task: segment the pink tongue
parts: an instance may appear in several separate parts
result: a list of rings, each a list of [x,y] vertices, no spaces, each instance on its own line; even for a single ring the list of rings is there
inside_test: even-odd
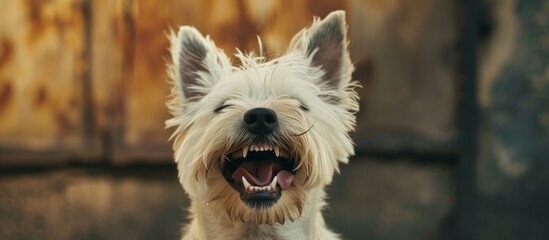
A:
[[[248,161],[239,166],[236,171],[232,174],[232,178],[238,183],[242,184],[242,175],[246,178],[249,183],[255,186],[265,186],[270,184],[273,178],[273,174],[277,173],[277,181],[282,189],[286,189],[290,185],[293,180],[293,176],[290,172],[281,169],[281,166],[277,163],[270,161]]]
[[[289,187],[293,180],[294,176],[294,175],[289,172],[285,170],[281,170],[277,175],[277,181],[280,186],[283,189],[287,189],[285,188]]]

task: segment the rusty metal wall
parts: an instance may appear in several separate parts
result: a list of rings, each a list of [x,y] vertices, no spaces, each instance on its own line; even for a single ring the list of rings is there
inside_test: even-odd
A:
[[[82,161],[98,158],[101,146],[93,134],[88,103],[85,98],[86,94],[85,83],[89,65],[85,35],[86,21],[83,0],[30,1],[1,1],[0,6],[0,159],[0,164],[13,164],[65,162],[76,157]]]
[[[357,65],[356,78],[362,81],[364,88],[360,90],[362,110],[359,115],[359,126],[355,136],[359,148],[389,151],[408,149],[423,151],[447,151],[455,136],[455,67],[453,50],[457,40],[453,1],[431,0],[403,1],[356,0],[334,1],[254,1],[250,0],[228,1],[217,0],[195,1],[170,0],[159,3],[141,0],[51,0],[47,1],[1,1],[0,9],[0,165],[15,165],[90,161],[94,162],[109,161],[119,164],[138,162],[168,162],[171,158],[170,146],[167,142],[170,132],[164,129],[164,122],[169,116],[164,104],[168,91],[164,61],[168,57],[166,33],[180,25],[195,25],[203,34],[209,34],[229,56],[238,48],[249,51],[257,49],[256,35],[261,36],[263,43],[273,56],[283,52],[291,37],[300,29],[310,24],[314,15],[322,17],[333,10],[346,8],[350,34],[351,56]]]

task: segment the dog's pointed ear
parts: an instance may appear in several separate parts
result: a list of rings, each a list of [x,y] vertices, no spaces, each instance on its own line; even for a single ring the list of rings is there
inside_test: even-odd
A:
[[[178,95],[181,95],[180,100],[184,102],[193,102],[198,100],[208,93],[211,88],[223,77],[223,72],[230,64],[227,56],[215,46],[214,42],[207,37],[202,36],[195,28],[187,26],[182,26],[177,34],[170,35],[171,47],[172,67],[171,72],[173,84]]]
[[[290,44],[290,49],[297,49],[303,51],[310,59],[313,66],[321,68],[324,72],[322,80],[325,85],[331,90],[344,90],[351,80],[351,76],[353,69],[348,50],[347,33],[347,28],[345,20],[345,11],[333,11],[320,22],[317,18],[309,29],[304,29],[295,35]]]

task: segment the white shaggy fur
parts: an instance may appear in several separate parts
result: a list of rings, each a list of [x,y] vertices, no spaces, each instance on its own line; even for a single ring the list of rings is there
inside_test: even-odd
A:
[[[338,171],[339,162],[346,163],[353,153],[353,144],[348,134],[355,129],[355,114],[358,110],[358,97],[354,89],[358,84],[351,81],[352,66],[347,49],[345,15],[343,11],[335,11],[320,22],[317,18],[309,29],[304,29],[294,37],[286,54],[270,60],[265,57],[238,52],[235,56],[240,60],[240,67],[232,67],[229,58],[207,37],[203,37],[194,27],[182,26],[177,35],[170,36],[172,60],[169,71],[171,77],[172,93],[167,105],[174,117],[166,122],[167,128],[175,128],[172,138],[175,159],[178,167],[180,182],[191,200],[190,212],[192,217],[182,239],[338,239],[337,235],[328,230],[321,214],[325,196],[324,187],[331,182],[334,173]],[[249,133],[243,130],[243,116],[248,110],[261,107],[273,110],[278,118],[278,128],[274,137],[269,138],[269,143],[285,148],[295,160],[294,179],[290,187],[281,191],[280,198],[271,207],[257,208],[251,207],[243,202],[238,191],[232,188],[222,174],[222,169],[229,154],[253,143]]]

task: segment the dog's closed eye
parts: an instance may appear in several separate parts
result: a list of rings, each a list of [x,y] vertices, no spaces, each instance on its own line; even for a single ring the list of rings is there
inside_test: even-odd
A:
[[[224,105],[222,105],[218,107],[215,109],[214,110],[215,113],[219,113],[226,108],[231,107],[234,105],[226,104]]]
[[[310,109],[306,104],[302,103],[300,105],[300,109],[304,111],[309,111]]]

